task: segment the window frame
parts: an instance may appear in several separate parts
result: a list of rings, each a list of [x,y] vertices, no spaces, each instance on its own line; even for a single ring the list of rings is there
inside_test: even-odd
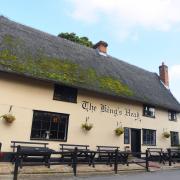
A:
[[[126,127],[124,127],[124,144],[130,144],[130,128]],[[127,138],[129,139],[126,139],[126,130],[128,130],[128,137]],[[126,141],[127,141],[127,142],[126,143]]]
[[[143,116],[153,118],[155,118],[156,111],[154,106],[145,104],[143,106]],[[155,109],[154,110],[154,115],[153,116],[151,115],[146,114],[146,109],[145,111],[146,106],[148,108],[147,112],[152,112],[148,110],[151,108]]]
[[[170,136],[171,140],[170,138],[171,144],[172,145],[170,146],[175,147],[180,145],[179,135],[179,132],[175,131],[170,131]],[[178,139],[178,144],[172,142],[172,133],[177,133],[178,137],[177,135]]]
[[[63,142],[67,142],[68,135],[69,123],[69,117],[70,115],[68,114],[55,112],[45,111],[37,110],[33,110],[32,124],[31,127],[30,140],[34,140],[47,141],[54,141]],[[67,117],[66,121],[66,125],[65,123],[66,129],[64,131],[64,137],[66,138],[62,139],[52,139],[40,138],[36,138],[32,137],[33,126],[34,116],[36,112],[44,113],[55,114],[63,116],[67,116],[66,119]],[[43,128],[39,129],[39,131],[43,130],[41,129]]]
[[[169,121],[172,121],[176,122],[177,120],[177,112],[172,110],[168,110],[168,117]],[[173,120],[172,116],[172,112],[173,113],[175,114],[175,118]]]
[[[148,129],[144,128],[142,130],[142,139],[143,145],[150,146],[156,146],[157,140],[157,130],[152,129]],[[155,137],[154,142],[153,144],[152,144],[148,142],[147,143],[147,138],[146,136],[146,141],[144,138],[144,132],[147,131],[151,131],[155,133],[156,134],[152,136]],[[150,141],[152,141],[151,139]],[[146,135],[147,136],[147,133]],[[149,134],[149,136],[150,136],[150,135]]]
[[[73,87],[66,86],[57,84],[54,84],[54,87],[53,100],[65,102],[72,103],[77,103],[78,89]],[[56,92],[58,94],[57,92],[59,88],[59,91],[62,87],[62,92],[70,91],[74,91],[73,100],[67,99],[70,97],[65,96],[67,97],[63,96],[66,94],[61,94],[61,98],[60,96],[60,92],[59,94],[59,98],[57,94],[56,96]]]

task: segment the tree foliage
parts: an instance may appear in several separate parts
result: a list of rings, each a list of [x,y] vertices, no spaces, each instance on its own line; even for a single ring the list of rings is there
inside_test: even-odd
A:
[[[72,32],[73,33],[69,33],[65,32],[67,33],[60,33],[58,36],[65,39],[72,41],[79,44],[84,45],[88,47],[91,47],[92,49],[93,43],[86,37],[80,37],[76,35],[76,34]]]

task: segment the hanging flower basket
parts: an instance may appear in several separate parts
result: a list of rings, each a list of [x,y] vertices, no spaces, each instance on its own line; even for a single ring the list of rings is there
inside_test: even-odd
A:
[[[86,122],[87,123],[83,123],[82,125],[82,129],[87,130],[85,131],[89,131],[93,128],[93,124],[90,124]]]
[[[168,132],[163,132],[163,137],[168,138],[170,137],[170,133]]]
[[[15,116],[11,115],[13,114],[7,113],[9,114],[5,114],[1,116],[2,119],[8,123],[12,123],[15,119],[16,120]]]
[[[119,136],[121,136],[124,132],[124,128],[123,127],[119,127],[114,130],[116,135]]]

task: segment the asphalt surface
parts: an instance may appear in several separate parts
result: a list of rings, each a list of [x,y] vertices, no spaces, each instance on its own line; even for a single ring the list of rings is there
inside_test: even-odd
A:
[[[18,179],[19,180],[87,180],[85,179],[90,180],[180,180],[180,170],[174,170],[170,171],[160,171],[156,172],[136,173],[130,173],[114,175],[86,175],[77,177],[73,177],[69,175],[68,176],[64,176],[56,174],[44,175],[20,175]],[[0,176],[0,180],[11,180],[13,179],[12,176]]]

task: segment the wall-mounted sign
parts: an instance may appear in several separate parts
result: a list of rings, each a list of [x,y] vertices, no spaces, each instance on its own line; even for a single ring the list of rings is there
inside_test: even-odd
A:
[[[86,112],[90,112],[94,113],[96,112],[107,113],[113,115],[115,117],[124,115],[125,116],[131,117],[135,119],[135,120],[140,119],[140,115],[139,112],[135,112],[129,108],[124,108],[124,109],[117,107],[113,108],[115,107],[110,107],[109,105],[103,104],[99,104],[98,106],[93,104],[92,102],[86,101],[82,101],[81,105],[82,109],[86,111]]]

